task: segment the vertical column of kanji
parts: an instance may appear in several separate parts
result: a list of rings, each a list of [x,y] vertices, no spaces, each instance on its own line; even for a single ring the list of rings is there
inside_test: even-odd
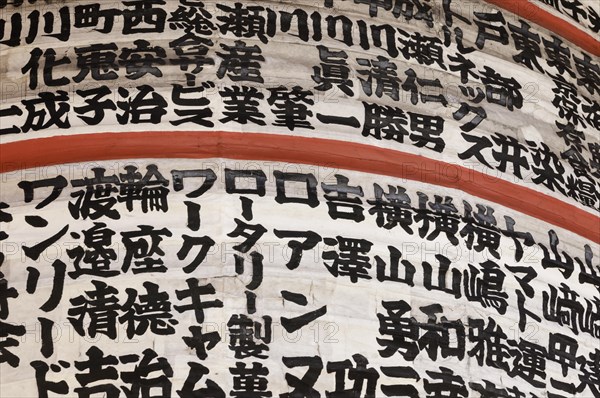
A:
[[[209,91],[215,88],[215,83],[207,77],[205,67],[214,66],[215,61],[209,53],[214,44],[213,38],[217,30],[213,15],[201,1],[180,0],[176,10],[171,12],[168,20],[170,29],[177,35],[182,35],[169,42],[169,46],[175,53],[175,57],[170,60],[171,64],[178,66],[185,75],[186,85],[173,82],[171,100],[174,105],[174,112],[180,118],[169,121],[172,125],[177,126],[185,125],[189,128],[194,126],[213,127],[214,123],[211,119],[213,113],[208,96]],[[197,81],[198,77],[202,77],[201,81]]]
[[[273,173],[275,178],[276,192],[275,201],[280,205],[297,204],[314,208],[319,207],[319,199],[317,193],[317,187],[318,181],[312,173],[283,172],[276,169]],[[294,369],[300,367],[308,369],[303,373],[292,371],[285,373],[285,379],[289,387],[289,392],[280,395],[280,397],[287,398],[298,396],[315,396],[320,394],[314,387],[324,368],[323,359],[317,346],[317,353],[312,355],[292,356],[282,355],[282,363],[287,369]],[[322,239],[319,234],[311,230],[304,231],[300,230],[286,229],[293,226],[286,225],[284,229],[273,228],[273,234],[280,239],[292,239],[287,242],[287,246],[291,251],[289,260],[285,265],[290,272],[300,268],[304,252],[314,253]],[[319,308],[291,317],[285,310],[280,318],[280,322],[285,331],[296,336],[302,336],[302,329],[311,323],[310,329],[319,328],[318,324],[313,323],[327,314],[327,304]],[[290,311],[299,312],[301,307],[305,307],[309,305],[308,297],[300,290],[301,286],[294,285],[293,290],[280,290],[283,306],[290,304]],[[292,185],[300,189],[291,190]],[[313,301],[317,302],[313,294]],[[300,373],[301,377],[294,375]],[[317,340],[315,344],[321,344]]]
[[[9,299],[16,299],[19,295],[18,291],[13,287],[9,287],[9,282],[5,277],[4,273],[0,271],[0,337],[2,340],[0,343],[0,364],[5,363],[14,368],[18,367],[20,363],[20,359],[10,348],[19,346],[19,340],[15,337],[20,337],[26,334],[25,326],[21,325],[15,325],[7,322],[9,315]],[[0,224],[9,223],[13,221],[13,216],[5,210],[11,207],[6,203],[0,202]],[[4,230],[0,230],[0,242],[6,240],[9,236]],[[5,259],[5,254],[0,251],[0,270]]]
[[[27,75],[28,88],[20,87],[14,93],[15,97],[6,99],[14,103],[9,107],[0,109],[0,117],[8,117],[14,119],[14,125],[0,129],[0,135],[24,133],[51,128],[67,128],[71,126],[68,116],[71,107],[69,103],[69,93],[64,89],[71,81],[65,74],[65,70],[72,60],[67,56],[60,56],[56,49],[35,47],[37,41],[44,39],[50,44],[64,45],[71,37],[73,12],[71,6],[66,5],[58,6],[54,5],[41,8],[23,6],[21,1],[14,4],[0,6],[2,13],[0,20],[0,46],[4,51],[7,47],[17,49],[24,46],[29,55],[29,60],[20,70],[23,75]],[[25,98],[36,89],[38,90],[35,98]]]
[[[263,45],[268,43],[266,24],[264,15],[265,8],[261,6],[247,6],[240,3],[235,3],[234,7],[224,4],[217,4],[217,8],[223,14],[218,17],[218,30],[226,38],[228,34],[238,38],[232,42],[225,40],[220,45],[220,50],[215,53],[220,59],[216,74],[217,78],[222,80],[226,77],[237,85],[225,85],[218,91],[223,103],[223,117],[219,121],[224,124],[232,122],[244,125],[250,123],[261,126],[265,125],[265,115],[259,111],[260,102],[264,99],[264,95],[258,87],[265,82],[260,70],[265,60],[261,46],[249,43],[244,39],[259,40]],[[249,83],[253,85],[243,85]]]
[[[223,308],[223,302],[218,299],[202,301],[202,296],[215,294],[216,290],[211,283],[200,286],[200,280],[195,277],[191,277],[186,280],[188,289],[176,292],[179,299],[191,299],[191,304],[183,306],[174,306],[179,313],[193,310],[197,324],[187,327],[192,336],[182,336],[183,343],[195,352],[197,358],[201,361],[208,360],[208,351],[212,350],[221,340],[221,336],[218,331],[205,332],[204,328],[205,316],[204,310],[211,308]],[[197,199],[212,188],[218,178],[212,169],[202,169],[180,170],[176,169],[171,171],[174,189],[177,193],[185,189],[185,180],[192,180],[194,189],[187,193],[185,202],[187,217],[187,228],[194,233],[198,233],[202,227],[201,215],[202,205],[197,203]],[[210,369],[200,362],[188,362],[189,371],[184,383],[177,392],[181,398],[192,398],[200,395],[204,396],[225,397],[225,393],[221,387],[211,379],[207,378],[202,387],[196,388],[204,376],[210,375]],[[216,242],[209,235],[199,236],[182,234],[183,243],[177,254],[177,258],[182,261],[186,260],[192,251],[197,252],[191,262],[181,269],[186,274],[192,274],[197,272],[199,266],[205,261],[210,250],[214,247]],[[196,188],[196,181],[199,178],[203,179],[200,186]]]
[[[242,397],[249,395],[257,397],[271,397],[272,393],[269,388],[269,369],[260,361],[268,358],[269,345],[272,341],[272,318],[269,314],[262,316],[262,320],[255,320],[257,292],[263,282],[263,263],[264,257],[255,247],[260,239],[268,230],[262,225],[249,223],[254,219],[253,208],[253,200],[246,195],[265,196],[266,192],[265,185],[267,178],[262,170],[237,170],[225,169],[225,185],[227,194],[239,194],[241,203],[243,220],[238,218],[234,219],[236,227],[226,236],[245,239],[232,247],[237,253],[233,254],[235,265],[235,272],[239,275],[250,275],[250,280],[244,293],[246,297],[246,311],[248,315],[244,313],[234,314],[229,318],[227,325],[229,336],[229,349],[233,352],[236,359],[249,361],[236,361],[234,367],[230,367],[229,371],[232,376],[233,388],[229,395]]]

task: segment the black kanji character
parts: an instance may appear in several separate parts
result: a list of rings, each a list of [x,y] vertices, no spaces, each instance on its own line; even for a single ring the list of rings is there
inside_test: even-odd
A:
[[[536,175],[532,179],[533,182],[537,184],[543,185],[552,191],[558,191],[564,195],[566,193],[563,186],[564,184],[564,174],[565,170],[557,155],[553,153],[547,145],[542,142],[538,144],[532,141],[526,141],[530,148],[535,166],[532,165],[531,170]]]
[[[266,20],[261,14],[265,8],[258,6],[246,6],[236,1],[235,8],[222,4],[216,5],[219,10],[223,11],[223,15],[216,17],[221,23],[218,27],[222,34],[232,33],[237,37],[242,37],[246,38],[257,37],[262,43],[266,44],[268,40],[266,36]]]
[[[54,275],[52,279],[52,289],[50,295],[48,299],[40,308],[43,312],[50,312],[58,307],[63,294],[65,274],[66,274],[66,264],[57,258],[53,263],[52,267],[54,271]]]
[[[266,359],[269,355],[265,352],[269,350],[269,344],[272,338],[272,321],[270,316],[263,316],[264,324],[264,335],[263,332],[263,326],[260,322],[254,321],[244,314],[233,314],[230,318],[227,324],[229,337],[229,349],[233,351],[236,359],[243,359],[251,357],[262,359]]]
[[[153,349],[146,349],[142,352],[143,357],[135,367],[133,371],[120,372],[120,379],[131,387],[120,386],[127,398],[171,398],[171,394],[172,384],[170,379],[173,377],[173,370],[167,359],[159,356]],[[138,361],[139,357],[137,354],[120,356],[122,364]]]
[[[533,246],[535,242],[531,233],[527,232],[515,231],[514,227],[516,223],[512,218],[508,216],[504,216],[505,221],[506,225],[506,229],[501,230],[502,234],[512,239],[515,245],[515,261],[519,262],[522,258],[524,253],[523,244],[529,247]],[[522,239],[523,245],[521,242]]]
[[[284,126],[292,131],[296,128],[301,128],[314,130],[314,128],[306,118],[313,116],[313,112],[308,109],[307,105],[314,105],[313,95],[312,91],[304,90],[299,86],[295,86],[290,90],[283,86],[268,89],[272,93],[267,101],[270,105],[274,105],[272,112],[275,116],[274,126]]]
[[[520,19],[521,27],[509,23],[508,26],[512,33],[512,37],[515,43],[515,48],[521,52],[512,58],[518,63],[523,64],[533,71],[534,65],[540,72],[544,73],[544,70],[537,60],[541,57],[540,40],[540,36],[530,30],[531,26],[526,22]]]
[[[509,344],[516,347],[512,352],[514,356],[513,363],[513,367],[508,371],[509,377],[520,377],[536,388],[544,388],[546,385],[545,381],[546,377],[546,366],[547,350],[543,347],[535,343],[521,339],[520,338],[518,344],[510,339]]]
[[[399,250],[392,246],[388,246],[388,248],[390,255],[389,275],[386,275],[386,270],[387,264],[379,256],[375,256],[377,267],[377,279],[382,282],[387,281],[397,282],[406,284],[411,287],[415,285],[413,279],[416,269],[408,260],[402,260],[402,264],[404,268],[404,275],[399,277],[399,265],[402,254]]]
[[[513,77],[507,78],[498,73],[492,68],[488,66],[484,66],[484,71],[479,71],[483,74],[480,75],[482,83],[485,85],[486,91],[486,98],[489,103],[497,104],[507,108],[508,110],[513,111],[514,107],[521,109],[523,105],[523,98],[520,90],[522,87]]]
[[[105,110],[116,110],[117,108],[115,102],[110,99],[100,100],[113,93],[108,87],[104,86],[99,87],[86,90],[76,90],[77,95],[85,99],[86,105],[75,107],[73,109],[77,115],[77,117],[83,121],[88,125],[98,125],[104,120],[105,114]],[[86,114],[91,114],[90,116],[86,116]]]
[[[0,320],[5,320],[9,317],[9,312],[8,299],[13,299],[18,297],[19,295],[18,291],[13,287],[8,288],[8,281],[5,276],[1,271],[0,274]]]
[[[476,41],[476,44],[479,49],[483,49],[487,40],[498,42],[503,45],[507,45],[509,41],[509,36],[504,26],[506,22],[503,15],[499,10],[495,13],[491,13],[475,12],[473,13],[477,19],[474,21],[478,28],[478,33]]]
[[[117,121],[122,125],[130,123],[136,124],[145,123],[159,124],[164,116],[167,112],[166,108],[168,104],[164,97],[156,92],[154,88],[148,85],[142,85],[137,87],[138,93],[132,98],[130,98],[130,93],[125,87],[119,87],[118,91],[120,96],[127,101],[118,101],[116,106],[124,112],[116,115]]]
[[[134,41],[135,48],[123,48],[119,57],[119,64],[126,68],[127,78],[132,80],[136,80],[149,74],[158,77],[162,77],[163,75],[160,69],[156,65],[165,65],[166,52],[162,47],[156,46],[150,47],[150,43],[146,40],[140,39]]]
[[[600,130],[600,103],[594,100],[584,97],[585,102],[582,106],[582,110],[584,119],[588,123],[593,127],[598,130]]]
[[[489,168],[493,168],[492,167],[485,158],[485,155],[481,152],[488,148],[492,148],[493,144],[491,140],[484,135],[472,135],[464,133],[461,133],[465,141],[473,144],[472,146],[463,152],[458,154],[458,157],[463,160],[469,159],[473,157],[480,163],[483,164]]]
[[[424,378],[424,388],[428,398],[449,398],[468,397],[469,393],[462,376],[454,374],[454,371],[448,368],[439,366],[439,372],[430,371],[426,371],[427,375],[432,379]],[[437,382],[431,381],[433,380],[440,380]]]
[[[111,32],[114,25],[115,16],[116,17],[121,15],[121,11],[114,8],[106,9],[101,9],[101,3],[93,3],[91,4],[82,4],[74,6],[74,27],[79,28],[94,28],[95,31],[106,34]],[[103,28],[97,28],[100,22],[100,18],[104,18]]]
[[[224,117],[218,121],[225,123],[232,121],[242,124],[246,124],[249,122],[263,126],[267,123],[264,121],[265,115],[258,110],[259,100],[264,99],[264,94],[260,92],[255,87],[239,86],[233,87],[225,87],[218,92],[223,100],[225,110],[223,112]]]
[[[251,280],[246,286],[247,289],[254,290],[258,288],[262,284],[263,276],[263,255],[255,251],[250,253],[252,268],[252,273]],[[244,272],[244,265],[245,259],[241,256],[237,254],[234,254],[235,264],[235,270],[238,275],[242,275]],[[234,245],[234,249],[239,250],[235,247]]]
[[[509,371],[509,365],[508,360],[512,357],[507,342],[507,336],[499,325],[497,325],[493,318],[488,317],[487,326],[483,319],[475,319],[469,318],[468,326],[469,332],[468,340],[474,345],[471,350],[467,352],[468,356],[475,359],[481,368],[484,364],[489,367],[500,369],[505,371]]]
[[[127,325],[127,336],[130,340],[135,336],[143,336],[149,328],[152,333],[159,335],[171,335],[176,332],[172,325],[176,325],[178,322],[172,318],[171,309],[171,304],[168,293],[163,291],[159,291],[159,286],[151,282],[147,281],[142,284],[146,290],[145,294],[138,294],[137,290],[127,287],[126,292],[128,296],[126,302],[120,306],[123,313],[119,318],[120,323]]]
[[[429,28],[433,28],[434,24],[433,10],[432,7],[427,0],[423,1],[419,0],[395,0],[394,6],[392,13],[397,19],[402,15],[408,21],[413,19],[418,20],[423,20]]]
[[[359,198],[365,196],[361,186],[348,186],[349,179],[343,175],[335,174],[337,184],[326,184],[322,181],[321,186],[325,193],[324,197],[327,201],[328,210],[329,214],[332,219],[344,219],[353,220],[357,222],[363,221],[365,217],[363,213],[362,200]],[[340,210],[345,208],[350,209],[350,212]],[[330,195],[335,192],[338,195]],[[356,197],[348,197],[349,194]]]
[[[256,225],[249,224],[237,218],[233,219],[236,223],[236,228],[231,232],[226,235],[232,237],[241,237],[245,238],[245,241],[238,244],[233,247],[234,249],[243,253],[247,253],[256,243],[268,230],[260,224],[254,224]]]
[[[265,188],[266,176],[262,170],[234,170],[226,168],[225,171],[225,186],[227,194],[253,194],[263,197],[266,192]],[[253,181],[252,183],[243,185],[249,185],[254,187],[243,187],[237,185],[240,183],[239,179],[245,182]]]
[[[280,17],[280,29],[282,33],[290,32],[290,34],[298,38],[304,42],[308,42],[310,33],[309,29],[308,16],[307,12],[301,9],[295,8],[297,9],[292,8],[292,12],[281,10],[279,11]],[[275,12],[268,8],[267,9],[268,17],[267,24],[268,22],[267,30],[269,35],[272,36],[275,34],[275,18],[273,18]],[[292,24],[295,16],[296,20],[295,27],[297,31],[297,35],[294,31]]]
[[[421,330],[421,334],[417,342],[420,351],[427,351],[429,358],[436,362],[439,350],[441,354],[442,358],[455,357],[462,360],[465,354],[465,328],[460,320],[449,321],[445,316],[441,316],[438,322],[438,314],[442,313],[444,308],[439,304],[433,304],[431,305],[419,307],[422,312],[427,315],[427,323],[419,323],[418,325]]]
[[[411,133],[403,126],[408,126],[408,118],[403,110],[387,105],[374,104],[362,101],[365,111],[365,121],[363,126],[362,135],[366,137],[373,137],[378,140],[393,140],[400,143],[404,143],[404,137]]]
[[[399,42],[403,44],[401,51],[405,59],[409,60],[410,59],[416,60],[419,64],[429,66],[436,64],[440,68],[444,70],[448,70],[444,63],[442,42],[438,37],[425,36],[418,32],[415,32],[410,35],[406,32],[400,29],[399,32],[408,39],[398,38]]]
[[[328,373],[335,373],[335,390],[326,392],[327,398],[341,398],[350,396],[355,397],[363,397],[363,389],[364,391],[364,398],[374,398],[377,385],[380,374],[373,368],[368,366],[369,362],[367,358],[360,354],[354,354],[352,357],[357,366],[355,368],[350,360],[332,362],[328,362],[326,368]],[[346,388],[346,377],[354,382],[350,388]]]
[[[261,55],[262,51],[258,45],[248,46],[244,41],[236,40],[234,46],[219,44],[224,51],[215,53],[223,59],[216,73],[218,78],[222,80],[225,74],[233,81],[247,81],[259,83],[265,83],[260,73],[261,62],[265,62],[265,58]]]
[[[395,187],[389,185],[387,194],[378,184],[374,184],[374,190],[375,200],[367,200],[367,203],[373,206],[369,210],[369,214],[376,214],[376,222],[379,228],[392,229],[399,225],[411,236],[413,233],[411,226],[413,223],[413,211],[411,205],[411,200],[405,188],[399,186]]]
[[[342,50],[334,51],[323,45],[318,45],[319,55],[321,62],[320,66],[314,66],[312,78],[318,85],[314,87],[315,90],[322,91],[326,91],[332,89],[334,85],[338,88],[345,94],[350,97],[354,96],[352,89],[353,85],[353,81],[349,78],[350,74],[350,69],[346,61],[348,57],[346,53]]]
[[[410,128],[412,132],[410,135],[411,140],[416,147],[422,148],[424,147],[442,153],[446,145],[443,139],[440,137],[444,130],[445,119],[440,116],[432,116],[418,113],[408,112],[410,119]]]
[[[0,109],[0,118],[7,117],[16,116],[20,116],[24,113],[19,106],[12,105],[8,108]],[[0,129],[0,135],[11,134],[17,134],[21,132],[21,128],[13,124],[13,125],[9,127],[5,127],[5,124],[0,123],[1,128]]]
[[[591,57],[587,54],[582,52],[583,58],[574,57],[575,65],[578,74],[577,85],[585,87],[593,96],[596,92],[600,93],[600,65],[593,63]]]
[[[472,70],[475,70],[476,66],[471,60],[466,58],[462,54],[458,53],[453,56],[449,55],[448,57],[450,61],[455,62],[455,64],[449,65],[450,71],[456,72],[460,72],[461,80],[462,83],[465,84],[469,82],[469,76],[475,79],[479,79],[479,75]]]
[[[250,369],[244,362],[236,362],[235,367],[228,368],[233,377],[233,390],[231,390],[229,394],[233,397],[256,398],[271,397],[272,393],[268,389],[268,380],[266,377],[269,373],[269,369],[259,362],[252,362],[252,366]]]
[[[0,364],[5,363],[14,368],[18,367],[20,363],[20,358],[9,350],[10,347],[18,347],[21,342],[13,337],[23,337],[26,333],[25,325],[16,325],[3,322],[5,321],[0,320]]]
[[[379,322],[379,334],[383,336],[391,336],[391,339],[377,338],[378,344],[384,348],[379,351],[380,356],[384,358],[390,357],[397,352],[401,354],[406,361],[413,361],[419,353],[419,349],[417,343],[419,336],[419,329],[417,321],[413,318],[403,316],[411,310],[411,306],[403,300],[398,301],[382,301],[382,307],[387,310],[387,315],[379,313],[377,315]]]
[[[363,239],[345,238],[338,235],[335,239],[331,238],[325,238],[324,243],[330,247],[338,246],[338,252],[333,250],[323,252],[322,257],[325,265],[328,270],[334,277],[343,276],[348,276],[351,282],[355,283],[360,279],[371,279],[368,270],[372,268],[369,257],[367,255],[371,249],[373,243]],[[325,260],[332,260],[331,264],[324,261]]]
[[[580,264],[579,283],[588,283],[594,285],[600,292],[600,263],[593,265],[592,263],[593,259],[593,255],[592,248],[587,243],[584,247],[584,263],[578,258],[575,260]]]
[[[37,98],[27,99],[20,101],[25,107],[27,117],[25,123],[20,127],[23,133],[29,132],[30,130],[37,131],[49,128],[54,126],[59,129],[67,129],[71,127],[69,120],[68,114],[71,108],[69,101],[69,96],[67,92],[62,90],[54,92],[41,92],[37,94]]]
[[[550,75],[555,83],[556,87],[551,90],[555,93],[552,103],[558,110],[559,116],[567,120],[569,124],[573,123],[575,125],[581,124],[584,127],[586,127],[584,119],[580,114],[579,108],[582,101],[578,96],[578,91],[575,84],[569,82],[561,75]]]
[[[483,379],[484,385],[478,383],[470,382],[469,385],[473,391],[474,391],[482,395],[480,398],[523,398],[527,395],[516,387],[507,388],[499,388],[493,383],[487,380]],[[549,398],[562,398],[551,393],[547,393]],[[532,394],[532,398],[536,396]]]
[[[75,219],[88,219],[95,220],[103,217],[107,217],[111,219],[120,219],[120,213],[112,207],[117,203],[117,198],[112,196],[113,193],[117,193],[120,182],[116,175],[109,176],[105,176],[106,168],[92,168],[94,178],[85,178],[71,181],[72,187],[85,187],[85,191],[81,190],[72,192],[70,197],[77,198],[75,203],[69,202],[68,207],[71,216]]]
[[[387,58],[379,55],[376,60],[370,60],[362,58],[357,58],[357,63],[362,66],[366,67],[370,67],[370,69],[356,71],[361,75],[367,76],[366,80],[361,78],[360,79],[363,90],[367,96],[371,96],[374,92],[377,97],[381,98],[384,94],[391,98],[395,101],[399,101],[399,94],[400,80],[397,74],[397,66]],[[372,89],[375,83],[375,90]]]
[[[462,276],[461,271],[454,267],[450,267],[452,263],[447,257],[441,254],[436,254],[435,257],[439,264],[439,265],[434,268],[438,271],[435,280],[433,275],[434,267],[429,262],[425,261],[422,262],[423,272],[423,285],[428,291],[437,290],[452,295],[458,300],[461,296],[461,282]],[[449,270],[451,274],[447,274]]]
[[[117,323],[118,312],[121,308],[117,298],[118,290],[112,286],[109,286],[102,281],[92,280],[94,286],[94,290],[86,291],[84,295],[78,296],[70,300],[72,306],[68,311],[68,319],[73,326],[76,332],[81,336],[85,336],[85,331],[84,326],[87,326],[88,335],[93,338],[98,334],[103,334],[114,340],[117,336],[116,321]],[[89,323],[83,323],[86,316],[90,318]]]
[[[499,248],[501,235],[497,228],[496,220],[493,214],[495,210],[488,206],[477,204],[477,212],[473,214],[471,205],[467,202],[463,201],[465,212],[464,220],[466,224],[460,232],[460,234],[464,239],[466,236],[466,244],[468,249],[474,249],[478,252],[482,252],[485,249],[496,258],[500,260]]]
[[[414,221],[423,221],[422,225],[419,229],[419,234],[422,238],[425,237],[429,240],[433,240],[437,238],[440,233],[444,233],[449,241],[456,247],[459,243],[457,236],[460,220],[457,215],[458,211],[452,202],[453,198],[449,196],[443,197],[439,195],[434,195],[434,202],[429,202],[430,211],[426,208],[426,204],[429,198],[423,192],[418,192],[419,200],[419,209],[414,217]],[[431,220],[436,224],[433,230],[428,236]]]
[[[539,245],[542,249],[544,256],[541,262],[543,269],[553,268],[557,268],[562,274],[565,279],[569,279],[574,270],[574,263],[573,258],[563,250],[562,255],[559,253],[558,246],[560,242],[558,236],[554,230],[550,229],[548,232],[550,249],[547,248],[546,245],[540,243]]]
[[[548,359],[556,363],[560,364],[563,377],[567,376],[569,369],[575,369],[577,360],[577,351],[579,347],[577,340],[573,338],[560,333],[549,333],[548,354]]]
[[[122,33],[125,35],[144,33],[163,33],[167,15],[163,6],[167,3],[162,0],[129,0],[122,3],[128,8],[122,11],[123,19],[123,29]]]
[[[29,88],[32,90],[36,89],[38,85],[38,76],[40,64],[40,57],[44,57],[42,77],[45,85],[49,87],[56,86],[62,86],[66,85],[71,81],[66,77],[54,78],[53,75],[54,68],[61,65],[66,65],[72,63],[68,56],[66,56],[58,60],[56,58],[56,52],[53,48],[46,49],[43,53],[39,46],[30,51],[30,59],[20,71],[23,75],[29,72]]]
[[[438,102],[445,106],[449,105],[443,94],[436,95],[426,94],[419,90],[417,84],[423,87],[431,87],[443,89],[439,79],[426,79],[418,78],[415,72],[411,67],[404,72],[408,77],[402,85],[403,90],[411,92],[411,102],[414,106],[418,103],[420,94],[420,99],[422,103],[434,102]]]
[[[528,323],[527,317],[530,317],[537,322],[541,322],[541,318],[532,311],[525,307],[526,300],[524,295],[521,290],[518,289],[515,291],[517,295],[517,300],[519,315],[519,331],[524,332]],[[546,292],[543,293],[546,294]]]
[[[69,276],[74,279],[82,275],[92,275],[98,277],[111,277],[119,274],[119,270],[111,270],[111,262],[117,259],[117,253],[112,247],[112,238],[115,234],[114,230],[107,228],[107,224],[95,222],[93,227],[83,231],[85,249],[80,245],[71,249],[67,249],[67,253],[70,258],[74,260],[75,271],[69,272]],[[78,238],[80,234],[72,233],[71,237]]]
[[[194,247],[200,246],[198,253],[191,263],[181,269],[186,273],[190,273],[196,270],[196,269],[205,259],[210,249],[215,245],[215,241],[208,236],[198,237],[192,237],[184,234],[182,237],[184,242],[177,254],[178,259],[183,261]]]
[[[187,33],[194,32],[201,35],[208,36],[212,35],[217,28],[212,21],[212,14],[206,9],[204,4],[200,1],[189,0],[185,0],[178,5],[178,8],[170,13],[170,18],[168,19],[169,25],[172,30],[182,30]]]
[[[196,83],[196,75],[202,71],[206,65],[215,65],[215,60],[208,55],[208,51],[214,44],[212,40],[208,38],[198,36],[190,31],[182,36],[168,43],[169,47],[173,49],[177,58],[170,59],[170,63],[174,65],[179,65],[180,70],[185,72],[187,86],[194,86]],[[190,71],[190,66],[195,67]]]
[[[317,319],[323,316],[327,313],[327,306],[321,306],[323,307],[293,318],[281,317],[281,324],[288,333],[292,333],[298,330]],[[286,291],[281,291],[284,300],[291,301],[299,305],[305,306],[307,303],[307,297],[298,293],[294,293]]]
[[[454,30],[455,41],[458,51],[457,55],[461,56],[465,54],[469,54],[477,50],[473,47],[466,47],[464,43],[464,34],[463,30],[459,27],[455,27]],[[443,26],[442,30],[444,34],[444,46],[447,48],[451,46],[452,33],[447,26]],[[450,58],[450,56],[447,57]]]
[[[543,42],[547,56],[547,61],[548,66],[553,67],[562,75],[566,72],[573,78],[576,76],[572,68],[571,59],[571,53],[569,48],[563,45],[563,42],[558,36],[552,35],[553,42],[543,38]]]
[[[481,268],[479,269],[471,264],[468,264],[468,270],[464,270],[463,277],[465,296],[469,301],[479,302],[484,308],[493,307],[499,314],[504,315],[508,306],[507,301],[508,295],[504,290],[504,285],[505,274],[501,271],[499,265],[490,260],[480,263]]]
[[[5,30],[7,23],[8,22],[3,19],[0,20],[0,45],[5,45],[11,47],[16,47],[20,45],[21,41],[21,35],[23,27],[23,18],[22,14],[18,12],[14,12],[11,16],[10,21],[10,34],[8,38],[4,40]],[[32,24],[37,31],[37,25],[39,22],[39,11],[35,10],[27,16],[32,19]],[[28,44],[34,40],[28,36],[27,39],[30,39]]]
[[[96,346],[92,346],[86,353],[88,359],[83,361],[74,361],[75,368],[80,371],[88,371],[85,373],[79,373],[74,376],[81,386],[74,389],[79,398],[90,398],[95,395],[100,393],[107,398],[117,398],[121,395],[119,389],[108,381],[118,379],[118,372],[114,365],[119,365],[119,361],[116,356],[112,355],[105,356],[103,351]],[[98,384],[91,386],[90,385],[98,382],[106,382],[103,384]]]
[[[369,5],[369,17],[377,17],[378,13],[378,7],[388,11],[392,10],[393,5],[392,0],[354,0],[354,4],[365,4]]]
[[[578,363],[580,364],[581,370],[578,377],[582,384],[587,387],[590,392],[596,397],[600,397],[600,349],[596,348],[594,351],[589,353],[587,358],[583,357],[578,358]]]
[[[132,165],[125,166],[126,173],[119,173],[121,181],[118,199],[119,202],[125,202],[127,209],[131,212],[133,209],[133,201],[140,201],[142,210],[145,213],[149,211],[161,210],[165,213],[168,209],[167,196],[169,192],[168,186],[169,182],[159,171],[155,164],[151,164],[146,167],[146,173],[142,176],[137,167]]]
[[[34,198],[34,193],[36,189],[40,189],[52,187],[50,194],[42,201],[36,205],[35,209],[40,209],[46,206],[57,198],[61,193],[64,188],[68,185],[68,181],[61,175],[57,176],[57,177],[33,181],[21,181],[16,185],[24,191],[24,199],[25,203],[30,203]]]
[[[138,225],[139,231],[131,231],[121,232],[122,242],[124,244],[126,251],[122,267],[122,272],[127,272],[131,266],[133,261],[134,268],[132,269],[133,274],[155,272],[163,273],[167,271],[162,258],[155,258],[154,256],[162,257],[166,254],[159,246],[163,239],[163,236],[171,237],[172,233],[166,228],[156,229],[152,226],[146,225]]]
[[[390,397],[394,397],[399,396],[413,398],[419,398],[419,393],[415,386],[411,384],[397,384],[393,385],[381,385],[381,390],[384,395]],[[421,378],[414,368],[409,366],[382,366],[381,370],[384,375],[391,378],[403,378],[414,379],[418,382]]]
[[[105,44],[93,44],[83,47],[75,47],[75,52],[77,56],[77,68],[81,71],[72,80],[79,83],[91,73],[92,79],[98,81],[113,80],[118,78],[117,70],[119,70],[116,60],[117,55],[116,52],[119,47],[113,42]],[[98,90],[98,89],[89,89],[86,91]],[[108,90],[104,85],[102,88]]]
[[[445,22],[446,26],[451,27],[453,26],[453,17],[457,18],[461,21],[469,25],[471,25],[471,21],[467,18],[456,12],[451,10],[451,8],[452,0],[443,0],[443,7]]]

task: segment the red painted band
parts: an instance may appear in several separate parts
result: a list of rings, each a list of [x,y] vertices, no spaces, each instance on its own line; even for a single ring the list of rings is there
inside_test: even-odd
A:
[[[541,26],[553,32],[595,56],[600,56],[600,41],[579,28],[575,25],[543,9],[527,0],[484,0],[490,3],[507,10]]]
[[[478,197],[507,207],[562,228],[600,244],[600,218],[553,197],[462,166],[447,163],[413,154],[355,143],[333,140],[258,133],[244,133],[209,131],[205,132],[144,132],[110,133],[58,136],[0,144],[0,172],[7,172],[23,169],[51,165],[90,161],[144,158],[221,158],[291,162],[352,170],[401,178],[457,189]]]

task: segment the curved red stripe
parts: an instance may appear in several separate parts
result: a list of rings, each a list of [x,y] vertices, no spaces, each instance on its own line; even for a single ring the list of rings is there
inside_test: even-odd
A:
[[[490,3],[514,13],[553,32],[584,50],[596,56],[600,56],[600,41],[579,28],[575,25],[543,9],[527,0],[484,0]]]
[[[13,142],[0,145],[0,172],[5,172],[48,165],[101,160],[147,158],[211,158],[218,157],[245,160],[281,161],[347,169],[408,179],[458,189],[470,194],[502,205],[578,234],[600,244],[600,218],[548,195],[458,165],[447,163],[413,154],[355,143],[324,139],[257,133],[242,133],[215,131],[201,132],[144,132],[110,133],[58,136]]]

